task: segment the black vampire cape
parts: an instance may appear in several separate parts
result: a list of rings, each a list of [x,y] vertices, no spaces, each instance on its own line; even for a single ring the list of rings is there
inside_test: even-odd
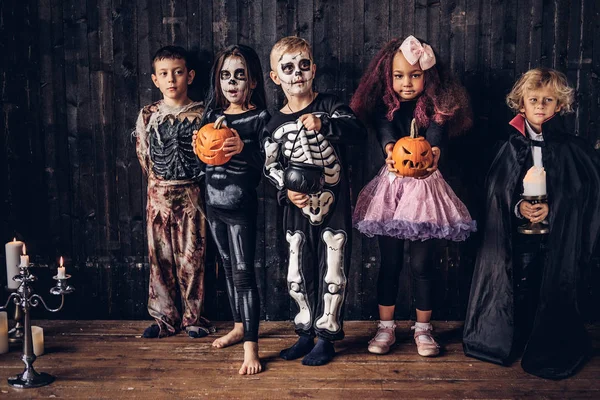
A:
[[[542,271],[539,299],[532,330],[522,355],[521,364],[525,372],[548,379],[561,379],[573,375],[591,353],[591,342],[586,332],[577,301],[581,268],[588,265],[598,239],[600,223],[600,157],[583,139],[567,133],[562,118],[557,115],[544,123],[542,127],[544,141],[542,150],[543,164],[546,171],[550,232],[547,239],[548,251]],[[509,123],[513,128],[509,140],[501,148],[488,172],[486,188],[487,221],[483,233],[482,244],[476,261],[464,329],[463,348],[467,355],[487,361],[505,365],[512,361],[514,351],[513,255],[513,240],[520,240],[513,211],[522,189],[522,179],[527,158],[531,158],[529,140],[525,134],[524,117],[519,115]]]

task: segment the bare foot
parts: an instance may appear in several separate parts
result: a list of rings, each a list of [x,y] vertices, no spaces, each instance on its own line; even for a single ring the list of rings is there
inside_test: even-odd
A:
[[[244,343],[244,361],[239,371],[239,375],[252,375],[260,373],[262,369],[258,353],[258,342],[250,342],[248,341]]]
[[[244,334],[244,329],[242,323],[235,323],[234,328],[230,332],[223,336],[213,341],[212,346],[216,348],[222,348],[227,347],[240,342],[243,338]]]

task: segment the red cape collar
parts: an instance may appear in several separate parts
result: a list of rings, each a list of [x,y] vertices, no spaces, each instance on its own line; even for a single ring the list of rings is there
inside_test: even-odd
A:
[[[525,125],[525,118],[522,114],[518,114],[508,123],[523,135],[523,136],[527,137]],[[557,114],[554,114],[554,115],[543,122],[542,127],[542,132],[543,130],[543,124],[544,124],[554,118]]]

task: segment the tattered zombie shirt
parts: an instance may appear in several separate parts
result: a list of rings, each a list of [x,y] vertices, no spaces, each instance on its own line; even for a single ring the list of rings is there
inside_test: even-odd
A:
[[[142,167],[146,173],[161,180],[195,181],[199,179],[202,171],[202,164],[193,151],[192,142],[193,131],[199,129],[205,106],[197,101],[181,107],[173,107],[166,105],[162,100],[144,107],[141,111],[137,121],[136,130],[137,141],[136,150],[138,158]]]

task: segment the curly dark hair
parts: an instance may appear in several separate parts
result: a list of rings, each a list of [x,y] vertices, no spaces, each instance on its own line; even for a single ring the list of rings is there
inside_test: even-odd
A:
[[[424,91],[417,101],[415,112],[415,118],[419,127],[428,127],[431,120],[441,125],[448,124],[448,131],[450,136],[458,135],[471,127],[472,123],[471,110],[467,93],[462,85],[445,72],[436,54],[437,64],[424,72]],[[350,102],[350,106],[359,117],[367,122],[372,118],[374,110],[381,107],[385,107],[387,111],[387,118],[391,121],[395,112],[401,107],[401,98],[393,89],[392,65],[394,57],[398,52],[403,40],[399,39],[392,39],[382,48],[371,62],[367,70],[362,77],[358,87]],[[424,44],[424,40],[418,39]]]

